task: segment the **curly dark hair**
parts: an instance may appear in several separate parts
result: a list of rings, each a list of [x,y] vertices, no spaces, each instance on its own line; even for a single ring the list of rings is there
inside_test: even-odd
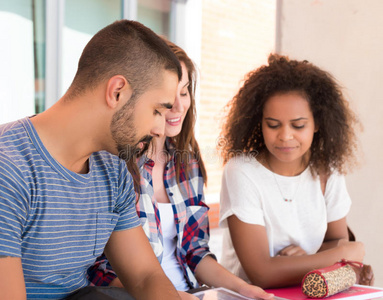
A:
[[[227,114],[222,129],[220,150],[224,164],[232,157],[243,153],[264,158],[267,150],[262,135],[262,122],[264,105],[269,98],[275,95],[295,91],[303,94],[309,103],[316,126],[319,130],[315,133],[310,150],[311,154],[308,163],[313,172],[329,174],[333,169],[344,175],[354,165],[356,156],[357,142],[354,127],[358,120],[350,108],[342,93],[341,88],[331,74],[306,61],[290,60],[288,57],[270,53],[267,64],[247,74],[243,85],[226,107]]]

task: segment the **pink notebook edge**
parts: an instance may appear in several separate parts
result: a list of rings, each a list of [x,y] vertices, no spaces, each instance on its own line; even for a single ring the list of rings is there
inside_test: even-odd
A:
[[[338,299],[370,299],[368,298],[363,298],[362,295],[369,295],[375,297],[383,296],[383,288],[376,287],[372,286],[354,285],[349,289],[345,291],[329,297],[323,298],[327,300]],[[287,299],[296,300],[313,299],[307,297],[302,293],[300,284],[296,286],[293,286],[284,288],[274,289],[266,289],[266,291],[273,294],[278,297]]]

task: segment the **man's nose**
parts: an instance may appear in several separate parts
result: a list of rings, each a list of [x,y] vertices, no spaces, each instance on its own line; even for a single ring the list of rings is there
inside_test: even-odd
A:
[[[171,110],[172,112],[176,112],[178,113],[183,112],[183,106],[181,101],[181,97],[178,95],[180,94],[178,94],[175,99],[175,101],[173,105]]]
[[[163,116],[159,118],[157,118],[156,122],[155,122],[153,127],[151,130],[150,134],[155,137],[159,137],[164,135],[165,133],[165,125],[166,119],[165,121],[165,116],[163,113]]]

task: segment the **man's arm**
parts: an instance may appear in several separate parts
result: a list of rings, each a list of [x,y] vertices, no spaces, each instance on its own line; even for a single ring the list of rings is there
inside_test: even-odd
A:
[[[6,300],[10,299],[15,300],[26,300],[26,291],[23,273],[21,261],[20,257],[9,257],[0,255],[0,291],[0,300]]]
[[[137,299],[180,299],[179,295],[170,281],[166,276],[154,253],[142,228],[138,227],[132,229],[113,232],[105,248],[105,253],[114,270],[124,286],[133,297]]]

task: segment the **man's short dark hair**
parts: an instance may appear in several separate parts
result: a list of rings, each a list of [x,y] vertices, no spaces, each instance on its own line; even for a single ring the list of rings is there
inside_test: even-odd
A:
[[[116,75],[120,75],[124,76],[131,86],[136,97],[147,90],[148,86],[154,84],[159,80],[158,76],[162,70],[168,70],[177,74],[179,79],[181,79],[182,73],[180,63],[175,55],[161,38],[151,30],[140,23],[135,21],[125,20],[121,20],[113,23],[97,32],[88,43],[83,51],[78,64],[78,69],[74,79],[68,91],[68,97],[77,96],[88,90],[92,89],[102,82],[107,80]]]

